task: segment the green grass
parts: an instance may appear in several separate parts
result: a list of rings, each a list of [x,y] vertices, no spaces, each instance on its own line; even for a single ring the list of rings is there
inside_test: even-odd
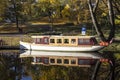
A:
[[[51,23],[44,22],[44,25],[43,22],[32,21],[34,22],[29,22],[25,24],[21,25],[20,23],[19,26],[22,30],[24,34],[25,33],[34,33],[32,34],[36,33],[40,34],[50,32],[51,27]],[[57,23],[53,23],[52,29],[57,32],[61,32],[61,33],[69,35],[70,33],[70,35],[75,34],[75,35],[79,34],[80,36],[81,32],[82,25],[74,25],[74,23],[68,22],[64,23],[66,22],[62,23],[64,22],[59,22]],[[0,33],[18,33],[18,28],[17,30],[16,25],[14,22],[13,24],[3,23],[4,24],[0,24]],[[93,34],[92,33],[91,29],[92,30],[91,24],[87,24],[87,33],[85,34],[89,35]],[[120,34],[117,34],[120,32],[120,28],[117,28],[120,26],[118,25],[116,29],[116,36],[120,36]],[[103,30],[105,31],[102,30],[104,34],[109,34],[109,30],[105,29]],[[94,34],[96,34],[95,29],[94,32],[93,30]]]

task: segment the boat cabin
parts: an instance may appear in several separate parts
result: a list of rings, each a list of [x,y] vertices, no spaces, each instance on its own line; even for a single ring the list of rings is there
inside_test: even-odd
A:
[[[56,45],[61,46],[59,45],[65,46],[63,45],[68,46],[73,46],[86,45],[96,45],[97,43],[97,39],[96,41],[95,37],[91,36],[32,36],[33,40],[33,43],[38,44],[43,44],[52,45]]]

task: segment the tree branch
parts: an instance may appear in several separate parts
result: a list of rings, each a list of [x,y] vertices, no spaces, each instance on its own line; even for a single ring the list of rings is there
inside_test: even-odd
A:
[[[120,12],[120,10],[118,5],[120,5],[120,3],[117,2],[116,4],[116,1],[113,0],[114,7],[117,11]],[[119,4],[117,5],[117,4]]]
[[[101,28],[98,24],[98,22],[96,16],[96,15],[93,11],[91,0],[88,0],[89,9],[90,11],[92,20],[95,28],[98,35],[102,41],[106,41],[106,40],[101,30]]]
[[[93,12],[95,13],[99,3],[99,0],[96,0],[95,7],[94,5]]]
[[[102,1],[106,7],[108,7],[104,0],[102,0]]]
[[[109,12],[110,24],[111,29],[109,35],[108,39],[107,40],[109,43],[115,35],[115,20],[114,22],[115,18],[114,20],[114,14],[112,2],[114,0],[108,0],[108,6]]]

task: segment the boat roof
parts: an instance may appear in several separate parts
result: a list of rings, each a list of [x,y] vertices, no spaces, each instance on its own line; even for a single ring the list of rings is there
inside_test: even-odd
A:
[[[68,38],[87,38],[96,37],[94,36],[64,36],[58,35],[60,36],[52,35],[45,35],[41,36],[30,36],[33,38],[41,38],[45,37],[58,38],[63,38],[61,37]]]

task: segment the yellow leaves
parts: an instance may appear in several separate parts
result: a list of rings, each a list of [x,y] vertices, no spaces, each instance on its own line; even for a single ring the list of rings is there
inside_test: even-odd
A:
[[[108,16],[107,15],[106,13],[102,13],[103,18],[104,16]]]
[[[49,3],[54,4],[58,1],[56,0],[38,0],[38,3],[43,2],[51,2]]]
[[[117,19],[115,19],[115,24],[120,25],[120,15],[117,15]]]
[[[48,0],[46,0],[38,0],[38,2],[44,2]]]
[[[70,16],[70,8],[69,4],[66,4],[66,5],[62,11],[62,15],[63,17],[67,17]]]
[[[118,24],[120,25],[120,20],[119,19],[115,19],[115,24],[119,25]]]
[[[49,2],[49,0],[38,0],[38,3],[45,2]]]
[[[53,4],[57,1],[55,0],[50,0],[50,3]]]
[[[68,9],[66,10],[70,9],[70,8],[69,4],[66,4],[65,9]]]

